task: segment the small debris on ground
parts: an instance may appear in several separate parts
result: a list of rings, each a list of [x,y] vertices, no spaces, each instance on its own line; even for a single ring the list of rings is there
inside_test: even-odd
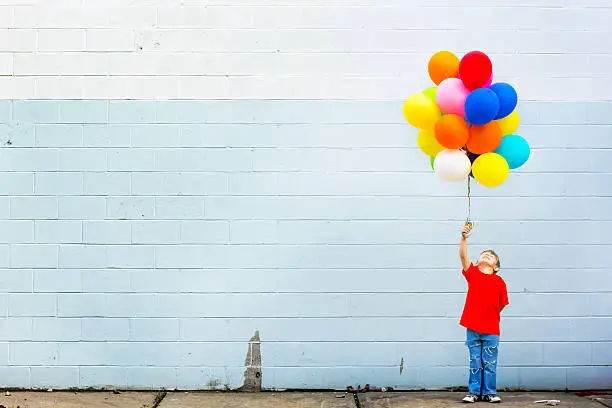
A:
[[[548,406],[555,406],[559,404],[560,404],[561,401],[559,400],[538,400],[540,401],[535,401],[535,403],[540,403],[544,404]]]

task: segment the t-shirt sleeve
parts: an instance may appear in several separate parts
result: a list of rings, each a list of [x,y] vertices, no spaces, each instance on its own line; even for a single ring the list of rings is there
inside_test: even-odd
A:
[[[466,280],[469,282],[472,275],[473,270],[474,266],[471,262],[469,266],[467,269],[468,270],[462,270],[462,273]]]
[[[500,307],[508,306],[509,302],[506,283],[502,281],[501,288],[499,296],[499,301]]]

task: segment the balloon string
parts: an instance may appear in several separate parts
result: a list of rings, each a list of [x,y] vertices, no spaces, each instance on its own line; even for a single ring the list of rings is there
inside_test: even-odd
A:
[[[471,178],[468,174],[467,183],[467,192],[468,206],[468,210],[467,221],[470,222],[471,220]]]

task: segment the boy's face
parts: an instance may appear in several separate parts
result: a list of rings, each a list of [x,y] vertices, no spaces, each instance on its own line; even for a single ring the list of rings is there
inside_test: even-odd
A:
[[[498,271],[497,265],[497,261],[498,263],[497,257],[491,253],[487,251],[484,251],[479,257],[477,261],[477,265],[486,265],[491,267],[494,271]]]

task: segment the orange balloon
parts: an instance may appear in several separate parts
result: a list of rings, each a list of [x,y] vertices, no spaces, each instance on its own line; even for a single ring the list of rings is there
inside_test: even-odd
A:
[[[469,131],[467,123],[460,116],[453,114],[443,115],[436,123],[435,128],[435,137],[441,145],[448,149],[458,149],[465,145],[469,137]]]
[[[469,138],[467,142],[467,147],[470,152],[477,154],[482,154],[492,152],[500,145],[503,136],[501,128],[496,121],[492,121],[482,126],[472,125],[469,130]]]
[[[453,53],[446,51],[439,51],[432,56],[429,62],[428,67],[429,76],[436,85],[438,85],[444,80],[448,78],[458,78],[460,61]]]

